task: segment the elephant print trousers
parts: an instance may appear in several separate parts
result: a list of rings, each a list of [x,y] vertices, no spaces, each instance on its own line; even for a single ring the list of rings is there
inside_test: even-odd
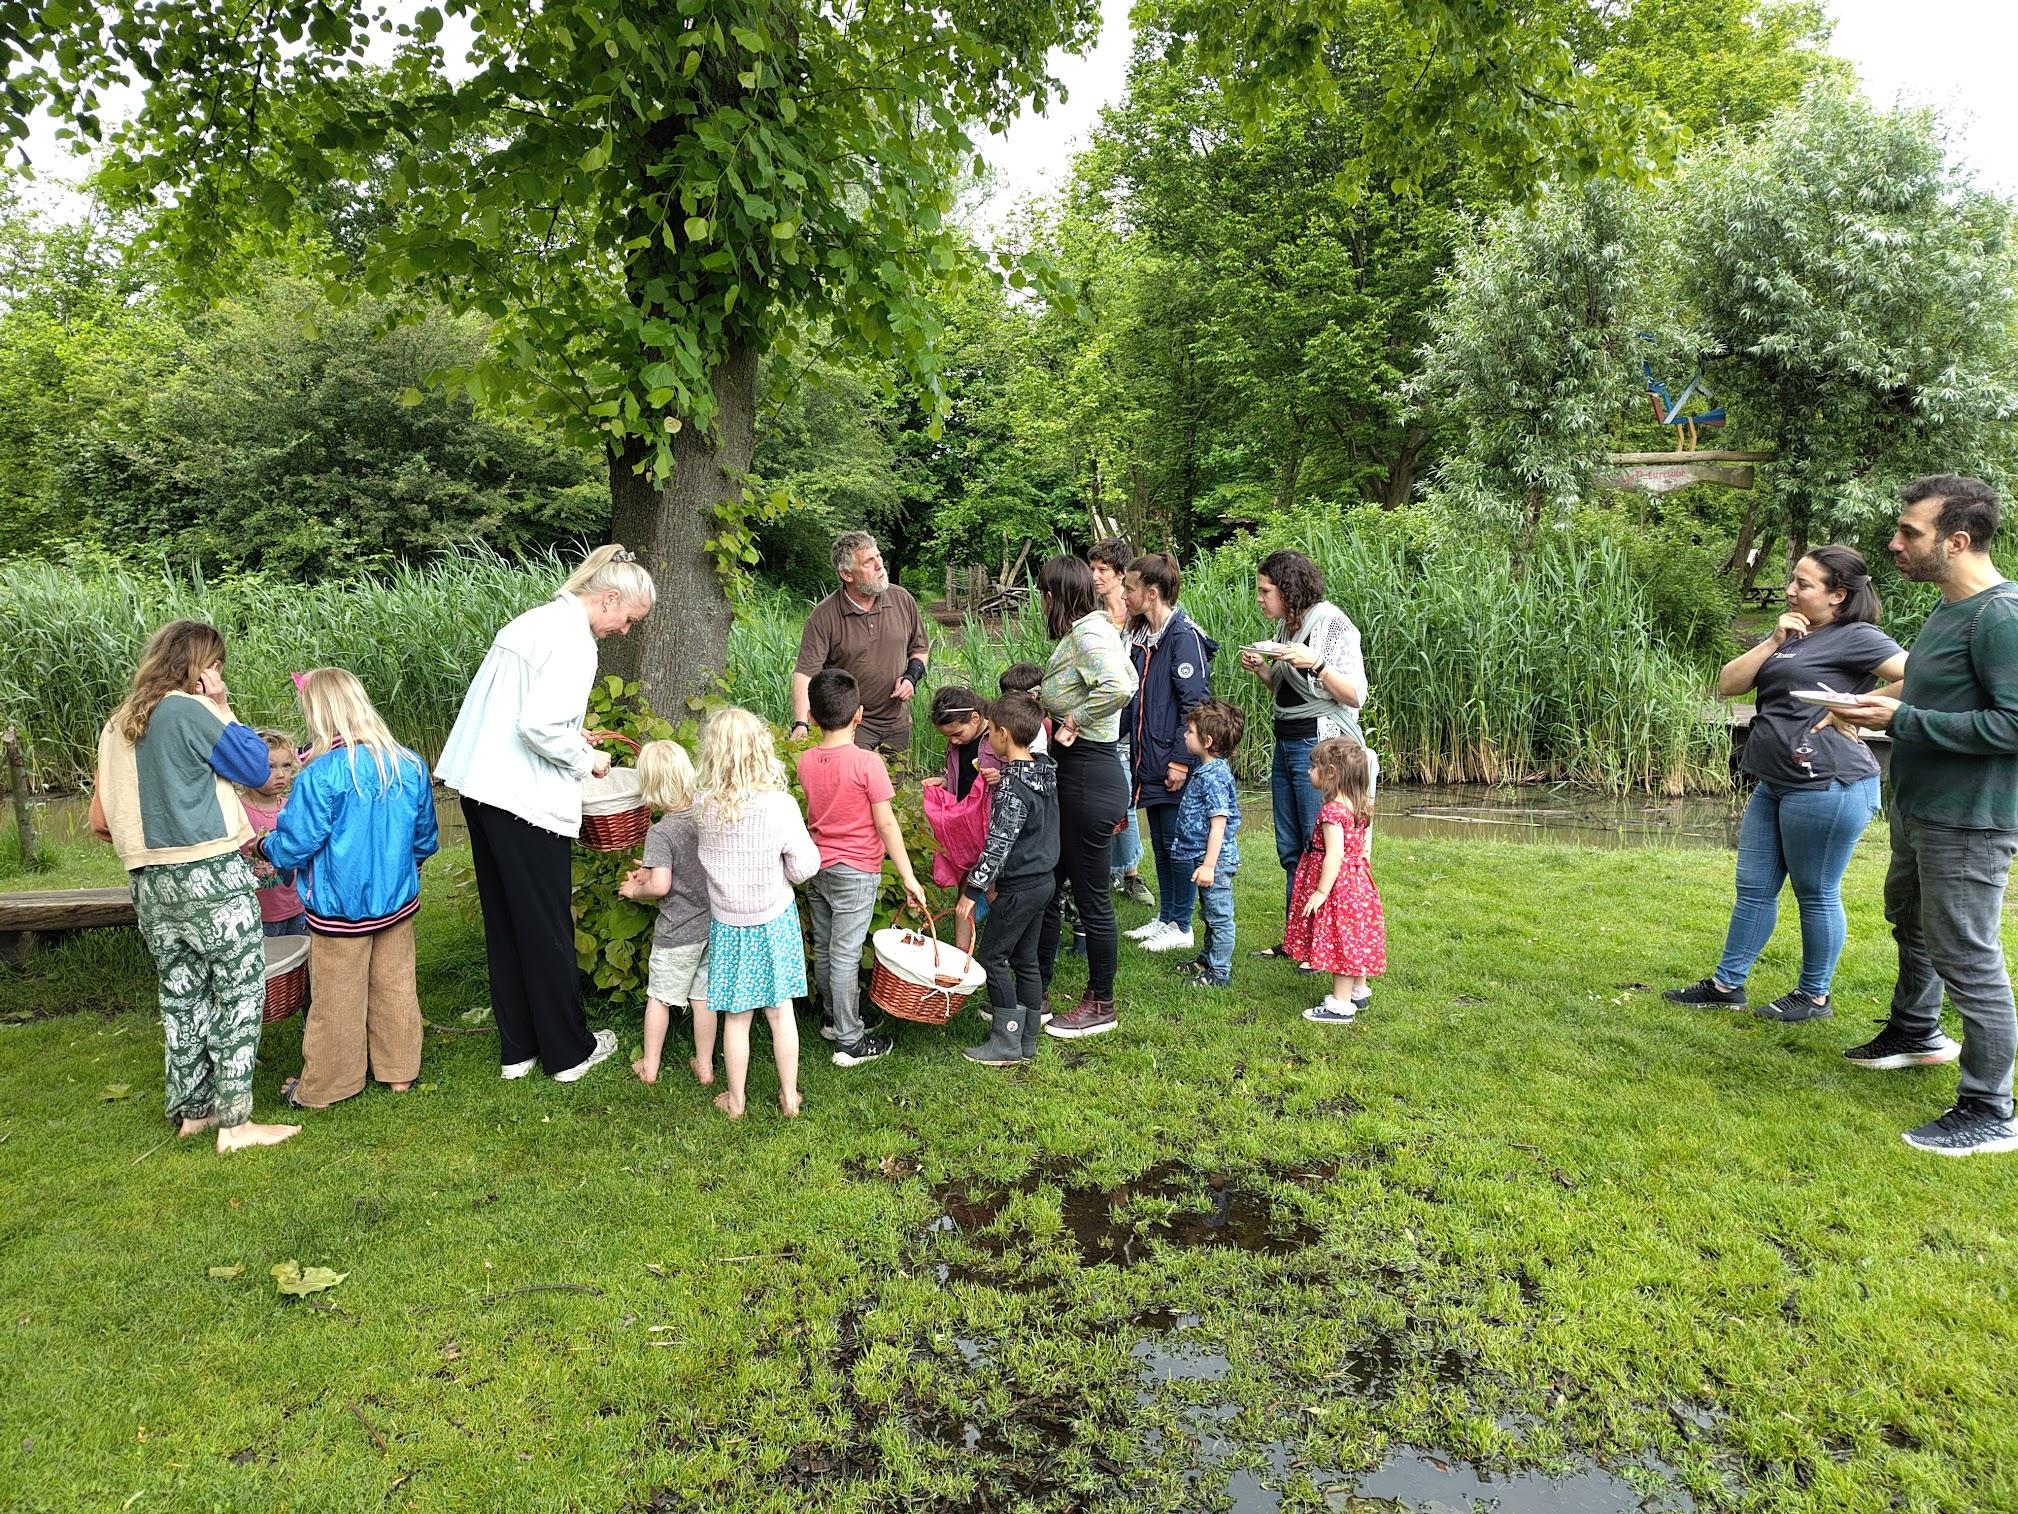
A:
[[[170,1120],[215,1118],[223,1128],[244,1124],[251,1115],[253,1068],[262,1026],[265,956],[251,869],[242,856],[232,853],[201,861],[148,866],[130,874],[139,929],[156,963],[165,1047],[165,1107]]]

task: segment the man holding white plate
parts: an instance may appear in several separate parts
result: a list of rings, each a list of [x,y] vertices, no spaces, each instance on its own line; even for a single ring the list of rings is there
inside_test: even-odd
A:
[[[2018,1023],[2000,935],[2004,892],[2018,840],[2018,589],[2000,575],[1988,552],[2000,516],[1997,497],[1988,484],[1973,478],[1937,475],[1907,484],[1890,551],[1906,578],[1939,584],[1942,598],[1916,638],[1903,682],[1873,693],[1829,719],[1891,732],[1891,862],[1885,884],[1886,913],[1898,944],[1899,970],[1888,1020],[1877,1038],[1844,1054],[1855,1064],[1885,1071],[1953,1060],[1958,1051],[1939,1026],[1944,987],[1963,1021],[1958,1094],[1944,1115],[1903,1134],[1907,1144],[1948,1156],[2018,1151],[2018,1128],[2013,1119],[2013,1065]]]

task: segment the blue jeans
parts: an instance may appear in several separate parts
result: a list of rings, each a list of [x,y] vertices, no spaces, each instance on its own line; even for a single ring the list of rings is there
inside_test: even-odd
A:
[[[838,863],[816,872],[806,887],[811,919],[814,988],[822,997],[835,1029],[838,1046],[849,1047],[860,1039],[865,1029],[859,1010],[862,955],[872,922],[882,876]]]
[[[1170,854],[1178,828],[1179,804],[1150,806],[1142,812],[1148,817],[1152,850],[1158,882],[1159,910],[1157,918],[1188,932],[1192,926],[1196,889],[1190,878],[1195,864],[1177,861]]]
[[[1115,836],[1110,849],[1110,869],[1116,880],[1137,870],[1143,849],[1141,835],[1136,812],[1131,808],[1125,817],[1125,828]],[[1125,781],[1132,795],[1134,783],[1129,742],[1124,739],[1117,743]]]
[[[1755,786],[1741,825],[1736,873],[1736,895],[1723,954],[1714,974],[1717,981],[1729,987],[1743,987],[1755,961],[1774,931],[1781,887],[1791,878],[1799,910],[1803,952],[1797,990],[1818,999],[1827,996],[1846,937],[1845,915],[1840,896],[1840,882],[1856,846],[1879,806],[1879,779],[1874,775],[1852,783],[1834,782],[1822,789],[1795,789],[1760,780]]]
[[[293,937],[304,937],[310,935],[306,914],[305,913],[280,921],[262,921],[262,936],[267,939]]]
[[[1205,928],[1205,945],[1201,957],[1206,966],[1206,976],[1215,983],[1223,984],[1228,981],[1235,944],[1235,925],[1232,882],[1235,870],[1223,867],[1215,868],[1213,885],[1197,890],[1198,900],[1203,912]]]
[[[1308,780],[1309,759],[1318,737],[1276,740],[1271,770],[1272,814],[1276,853],[1285,873],[1284,894],[1286,923],[1295,873],[1315,825],[1324,800]]]

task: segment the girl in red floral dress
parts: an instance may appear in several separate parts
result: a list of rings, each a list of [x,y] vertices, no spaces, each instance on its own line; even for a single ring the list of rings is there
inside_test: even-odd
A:
[[[1385,972],[1385,919],[1368,861],[1369,826],[1372,810],[1370,765],[1366,748],[1348,739],[1334,736],[1318,743],[1310,754],[1310,782],[1325,798],[1310,842],[1294,876],[1291,907],[1285,937],[1287,951],[1299,964],[1333,974],[1333,991],[1319,1005],[1303,1012],[1304,1019],[1320,1024],[1347,1025],[1371,999],[1367,979]]]

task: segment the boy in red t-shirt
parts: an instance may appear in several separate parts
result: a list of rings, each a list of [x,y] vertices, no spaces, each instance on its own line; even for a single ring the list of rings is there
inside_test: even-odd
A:
[[[887,854],[894,863],[910,907],[923,911],[926,898],[913,870],[892,805],[894,790],[882,757],[855,745],[854,734],[863,716],[857,680],[843,669],[827,669],[813,676],[808,687],[809,711],[822,733],[820,744],[799,754],[796,770],[805,796],[807,826],[820,851],[821,870],[806,884],[812,922],[814,983],[832,1023],[821,1032],[835,1042],[832,1063],[848,1069],[882,1056],[893,1048],[890,1035],[866,1029],[859,1013],[859,972]]]

